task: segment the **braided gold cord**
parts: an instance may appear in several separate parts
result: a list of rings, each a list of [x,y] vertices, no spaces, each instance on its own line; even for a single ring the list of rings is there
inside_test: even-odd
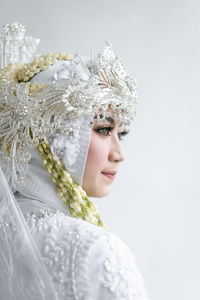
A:
[[[58,158],[53,155],[50,148],[50,145],[44,141],[43,141],[37,146],[44,164],[51,175],[52,180],[56,185],[56,190],[58,194],[60,199],[66,204],[72,216],[82,219],[91,223],[95,225],[103,227],[106,229],[95,206],[92,202],[88,197],[85,192],[81,187],[74,183],[69,173],[63,167]]]

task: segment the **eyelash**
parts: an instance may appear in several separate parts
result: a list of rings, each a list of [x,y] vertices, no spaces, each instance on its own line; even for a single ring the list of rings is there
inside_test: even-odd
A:
[[[110,136],[110,134],[109,134],[114,128],[115,127],[108,126],[106,127],[101,127],[93,129],[96,131],[96,132],[101,134],[105,136]],[[123,140],[122,136],[125,136],[128,132],[125,131],[123,132],[118,133],[118,136],[120,141]],[[107,130],[107,133],[103,133],[103,131],[104,131]]]

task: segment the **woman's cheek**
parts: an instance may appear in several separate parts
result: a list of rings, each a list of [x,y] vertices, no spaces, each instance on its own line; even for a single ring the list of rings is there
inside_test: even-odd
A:
[[[100,167],[103,168],[105,163],[106,157],[106,144],[103,139],[96,134],[94,133],[92,137],[88,153],[88,162],[90,162],[93,166],[94,169],[94,163],[96,167]]]

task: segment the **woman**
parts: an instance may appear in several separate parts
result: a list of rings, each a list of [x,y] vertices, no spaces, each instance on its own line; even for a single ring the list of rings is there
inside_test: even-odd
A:
[[[3,57],[0,78],[1,99],[0,104],[0,123],[1,175],[1,190],[0,194],[1,204],[1,231],[0,240],[2,246],[0,252],[1,279],[0,283],[1,299],[102,299],[138,300],[146,299],[143,282],[132,255],[125,245],[105,227],[95,206],[88,197],[103,197],[109,193],[111,184],[118,170],[119,164],[124,158],[120,142],[135,114],[136,99],[135,84],[127,75],[119,58],[113,53],[111,44],[107,42],[103,51],[95,57],[83,58],[77,54],[72,57],[62,53],[50,54],[34,58],[33,62],[18,64],[26,51],[27,41],[24,36],[24,27],[17,23],[5,25],[5,36],[2,40]],[[6,61],[11,60],[12,64],[6,66]]]

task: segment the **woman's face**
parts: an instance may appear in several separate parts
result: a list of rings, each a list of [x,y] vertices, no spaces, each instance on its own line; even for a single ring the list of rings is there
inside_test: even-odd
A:
[[[94,124],[92,131],[92,134],[84,173],[82,186],[85,191],[89,197],[98,197],[98,198],[106,196],[109,193],[111,185],[117,173],[120,162],[124,160],[124,156],[122,150],[121,144],[121,140],[123,135],[127,134],[126,129],[119,124],[117,120],[113,120],[111,117],[107,119],[107,124]]]

